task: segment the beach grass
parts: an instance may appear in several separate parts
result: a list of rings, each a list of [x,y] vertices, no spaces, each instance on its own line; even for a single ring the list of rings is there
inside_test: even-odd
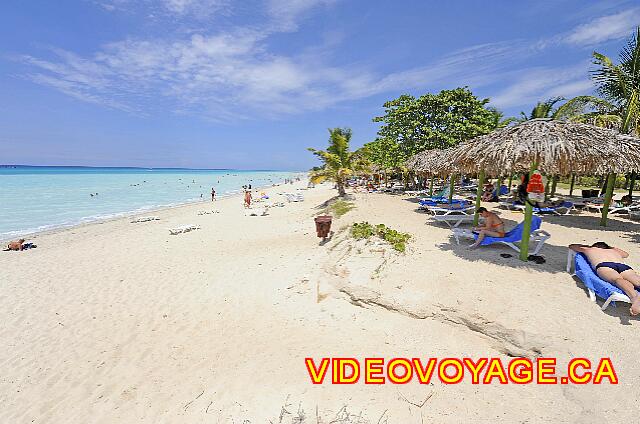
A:
[[[356,208],[354,203],[343,200],[337,200],[326,207],[325,212],[328,213],[332,213],[335,217],[339,218],[343,216],[350,211]]]

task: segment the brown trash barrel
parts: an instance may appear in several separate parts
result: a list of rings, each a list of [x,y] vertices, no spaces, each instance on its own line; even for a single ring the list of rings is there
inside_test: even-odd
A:
[[[319,216],[315,218],[316,231],[319,238],[327,238],[330,232],[332,221],[332,216]]]

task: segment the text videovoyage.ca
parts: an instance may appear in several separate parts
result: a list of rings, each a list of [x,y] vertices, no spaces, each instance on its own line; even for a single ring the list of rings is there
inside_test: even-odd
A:
[[[305,358],[305,364],[312,384],[355,384],[359,383],[370,384],[406,384],[410,383],[429,384],[436,381],[446,384],[455,384],[466,382],[479,384],[618,384],[618,377],[610,358],[600,358],[593,360],[586,358],[573,358],[564,366],[558,366],[556,358],[540,358],[532,359],[521,357],[503,361],[499,358],[410,358],[393,358],[388,360],[378,357],[360,359],[341,357],[325,358]]]

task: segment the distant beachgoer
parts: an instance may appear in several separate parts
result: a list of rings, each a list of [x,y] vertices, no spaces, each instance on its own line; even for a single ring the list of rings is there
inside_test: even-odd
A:
[[[483,189],[483,193],[481,197],[482,202],[483,201],[492,201],[495,196],[494,193],[495,188],[493,184],[489,182],[484,185]]]
[[[25,241],[25,239],[20,239],[16,241],[12,241],[8,243],[7,249],[13,251],[22,251],[23,249],[23,245]]]
[[[200,196],[200,198],[203,198],[203,193],[201,193]]]
[[[251,191],[249,190],[245,190],[244,199],[244,205],[247,209],[248,208],[250,207],[252,198],[251,197]]]
[[[215,201],[215,196],[216,192],[214,188],[212,186],[211,193],[211,200],[214,201]]]
[[[590,246],[579,244],[572,244],[568,246],[572,251],[583,253],[587,258],[598,276],[604,280],[618,287],[628,296],[632,303],[630,310],[631,315],[636,315],[640,314],[640,296],[635,289],[640,287],[640,275],[634,271],[631,267],[623,263],[623,259],[629,256],[627,252],[621,249],[610,246],[606,242],[599,241]]]
[[[248,186],[249,191],[250,190],[252,189],[252,185],[250,183]]]
[[[632,196],[628,195],[624,195],[620,200],[620,205],[624,207],[630,206],[633,202],[633,200]]]
[[[504,223],[495,213],[488,211],[485,207],[480,207],[477,211],[485,220],[484,225],[473,228],[473,231],[478,233],[478,237],[475,243],[470,246],[471,249],[475,249],[479,246],[486,236],[503,238],[505,235],[505,230]]]

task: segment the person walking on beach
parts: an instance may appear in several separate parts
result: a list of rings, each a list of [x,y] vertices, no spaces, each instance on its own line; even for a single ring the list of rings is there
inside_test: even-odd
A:
[[[215,195],[216,193],[214,188],[212,186],[211,193],[211,200],[214,201],[215,201]]]
[[[628,258],[629,254],[625,250],[610,246],[606,242],[599,241],[590,246],[579,244],[571,244],[567,247],[576,252],[583,253],[587,258],[590,264],[594,268],[597,275],[604,280],[618,287],[628,296],[632,303],[630,310],[630,314],[634,316],[640,314],[640,296],[636,290],[640,288],[640,275],[633,270],[630,266],[624,264],[623,259]]]
[[[244,197],[244,204],[245,208],[249,208],[251,204],[252,197],[251,194],[251,190],[245,190]]]

